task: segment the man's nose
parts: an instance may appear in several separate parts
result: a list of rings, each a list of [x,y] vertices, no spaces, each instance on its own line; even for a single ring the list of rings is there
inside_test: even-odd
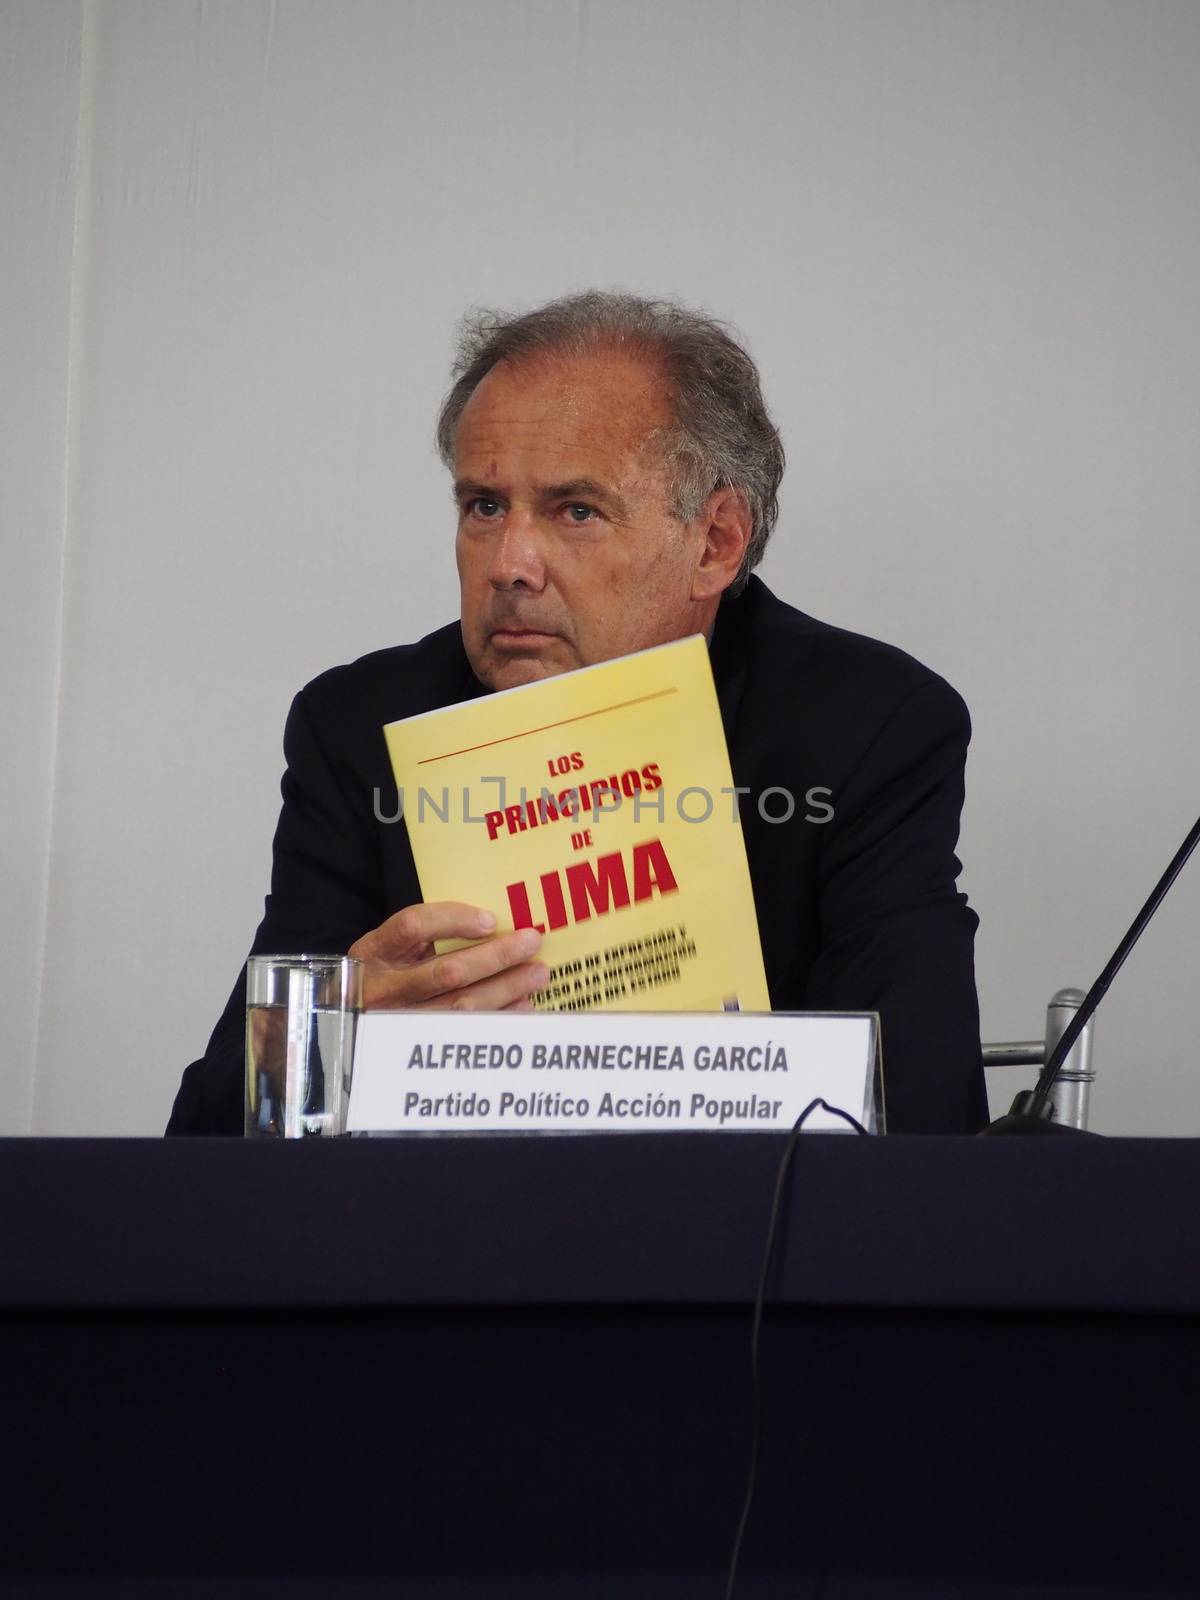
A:
[[[545,585],[545,570],[539,532],[535,518],[528,512],[516,507],[510,507],[496,533],[488,568],[488,580],[497,591],[521,586],[537,593]]]

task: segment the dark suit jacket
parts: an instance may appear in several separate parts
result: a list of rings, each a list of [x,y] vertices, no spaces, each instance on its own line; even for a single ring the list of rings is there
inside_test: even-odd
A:
[[[735,783],[752,791],[741,803],[745,838],[773,1009],[879,1011],[889,1130],[966,1133],[986,1121],[973,964],[974,914],[956,888],[956,847],[970,725],[966,707],[949,684],[897,649],[823,624],[786,605],[754,577],[742,596],[721,603],[711,651]],[[396,815],[396,791],[381,730],[386,723],[481,694],[454,623],[411,645],[380,651],[317,677],[293,702],[284,735],[286,763],[270,893],[251,952],[345,951],[357,938],[421,895],[404,824],[376,820]],[[167,1132],[238,1134],[243,1120],[244,972],[201,1060],[186,1069]],[[790,821],[769,822],[787,810],[787,799],[769,789],[787,790],[797,801]]]

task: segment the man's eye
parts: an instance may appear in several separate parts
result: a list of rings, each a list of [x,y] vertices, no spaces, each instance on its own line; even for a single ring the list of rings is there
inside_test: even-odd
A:
[[[566,508],[569,521],[578,525],[583,525],[595,515],[594,508],[583,503],[571,503]]]
[[[469,500],[466,504],[467,512],[481,517],[486,520],[494,518],[500,510],[499,501],[483,497],[476,497]]]

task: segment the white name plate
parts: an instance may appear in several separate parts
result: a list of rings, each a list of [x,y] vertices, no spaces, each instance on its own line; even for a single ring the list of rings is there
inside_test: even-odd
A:
[[[788,1130],[817,1095],[874,1130],[875,1016],[783,1013],[590,1013],[586,1015],[394,1011],[366,1013],[358,1023],[348,1124],[350,1133],[472,1133],[745,1130]],[[818,1108],[805,1123],[805,1129],[847,1131],[848,1124]]]

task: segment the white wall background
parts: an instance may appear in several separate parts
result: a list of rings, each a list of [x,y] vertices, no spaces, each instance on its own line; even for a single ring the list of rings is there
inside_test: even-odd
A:
[[[1092,979],[1199,809],[1200,395],[1200,7],[1187,0],[65,0],[0,0],[0,595],[3,722],[0,1132],[157,1134],[185,1063],[201,1051],[259,916],[277,803],[281,726],[292,691],[326,665],[421,633],[456,614],[451,509],[430,439],[457,316],[472,303],[523,306],[589,284],[676,295],[730,318],[748,338],[790,452],[781,523],[764,575],[785,598],[832,621],[896,641],[946,674],[965,693],[976,723],[963,842],[965,884],[982,916],[978,961],[985,1036],[1036,1036],[1051,989]],[[1200,861],[1195,862],[1117,984],[1100,1022],[1094,1124],[1103,1131],[1200,1135],[1193,1000],[1200,952]]]

